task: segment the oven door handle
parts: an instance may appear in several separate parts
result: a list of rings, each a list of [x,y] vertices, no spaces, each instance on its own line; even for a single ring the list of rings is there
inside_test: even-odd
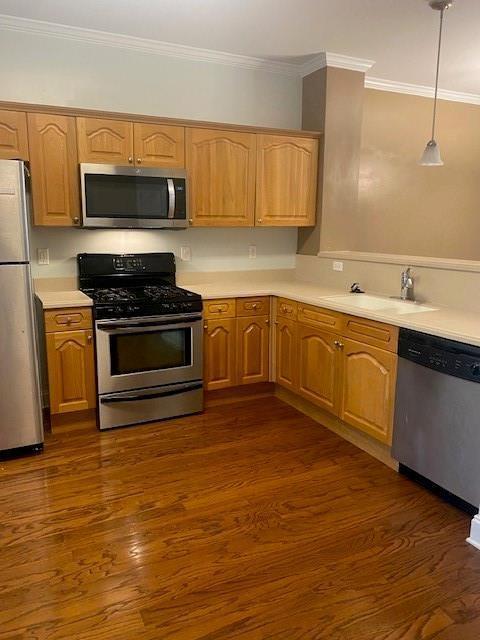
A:
[[[201,314],[186,314],[184,315],[177,315],[164,318],[166,319],[150,320],[146,318],[141,318],[137,320],[106,322],[98,320],[96,324],[99,330],[118,330],[143,327],[159,327],[168,325],[185,324],[190,324],[202,320]]]
[[[199,390],[203,388],[203,382],[199,382],[192,385],[186,385],[173,389],[151,393],[144,393],[100,398],[100,404],[111,404],[116,403],[129,402],[173,396],[190,391]]]

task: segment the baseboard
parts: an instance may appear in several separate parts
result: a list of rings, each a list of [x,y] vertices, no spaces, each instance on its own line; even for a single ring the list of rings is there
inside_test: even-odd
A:
[[[54,414],[50,415],[50,420],[51,430],[54,434],[73,430],[84,429],[93,430],[97,428],[96,409],[88,409],[90,410],[79,411],[61,414]]]
[[[480,515],[475,515],[473,519],[472,519],[470,535],[466,540],[468,543],[480,551]]]
[[[351,427],[339,419],[311,403],[300,396],[276,384],[275,389],[275,396],[287,403],[338,435],[372,456],[394,470],[398,471],[398,462],[391,457],[391,451],[390,447],[379,442],[367,435]]]
[[[235,402],[251,400],[274,395],[275,389],[274,383],[270,382],[263,382],[233,387],[212,391],[205,392],[205,407],[207,408]]]

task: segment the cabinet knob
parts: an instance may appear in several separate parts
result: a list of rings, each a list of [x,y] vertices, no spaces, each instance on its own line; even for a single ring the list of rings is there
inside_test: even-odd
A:
[[[133,163],[133,158],[134,157],[130,156],[128,157],[128,161],[130,164]]]
[[[80,218],[77,216],[73,218],[73,220],[74,224],[78,225],[80,222]]]
[[[88,335],[87,338],[87,342],[90,343],[91,343],[93,338],[92,339],[92,335]]]
[[[266,319],[265,322],[268,326],[270,324],[270,320],[268,319]]]
[[[252,307],[255,311],[258,307],[257,303],[253,303]]]
[[[261,224],[263,221],[261,218],[256,221]]]
[[[141,164],[142,160],[142,158],[138,157],[136,160],[137,165],[138,164]]]
[[[191,218],[189,218],[189,224],[193,224],[193,219]]]
[[[66,322],[67,324],[71,324],[72,322],[72,318],[69,316],[68,315]]]
[[[208,325],[206,324],[205,323],[203,327],[206,331],[208,329]]]

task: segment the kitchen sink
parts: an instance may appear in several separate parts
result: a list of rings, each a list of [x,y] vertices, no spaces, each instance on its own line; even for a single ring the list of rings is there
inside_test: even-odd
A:
[[[400,315],[431,311],[436,311],[437,309],[433,307],[409,301],[405,301],[368,295],[369,294],[349,294],[345,295],[339,295],[326,297],[330,302],[355,308],[376,311],[387,311],[392,313],[396,313]]]

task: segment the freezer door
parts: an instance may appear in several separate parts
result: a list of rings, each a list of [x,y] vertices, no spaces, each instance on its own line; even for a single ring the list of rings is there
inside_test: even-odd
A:
[[[27,230],[27,203],[24,172],[24,163],[20,161],[8,160],[0,160],[0,264],[25,262],[29,262],[29,254]]]
[[[0,451],[43,443],[43,434],[38,373],[38,363],[33,315],[33,301],[30,280],[30,265],[0,265],[0,290],[2,294],[2,303],[0,309]]]

